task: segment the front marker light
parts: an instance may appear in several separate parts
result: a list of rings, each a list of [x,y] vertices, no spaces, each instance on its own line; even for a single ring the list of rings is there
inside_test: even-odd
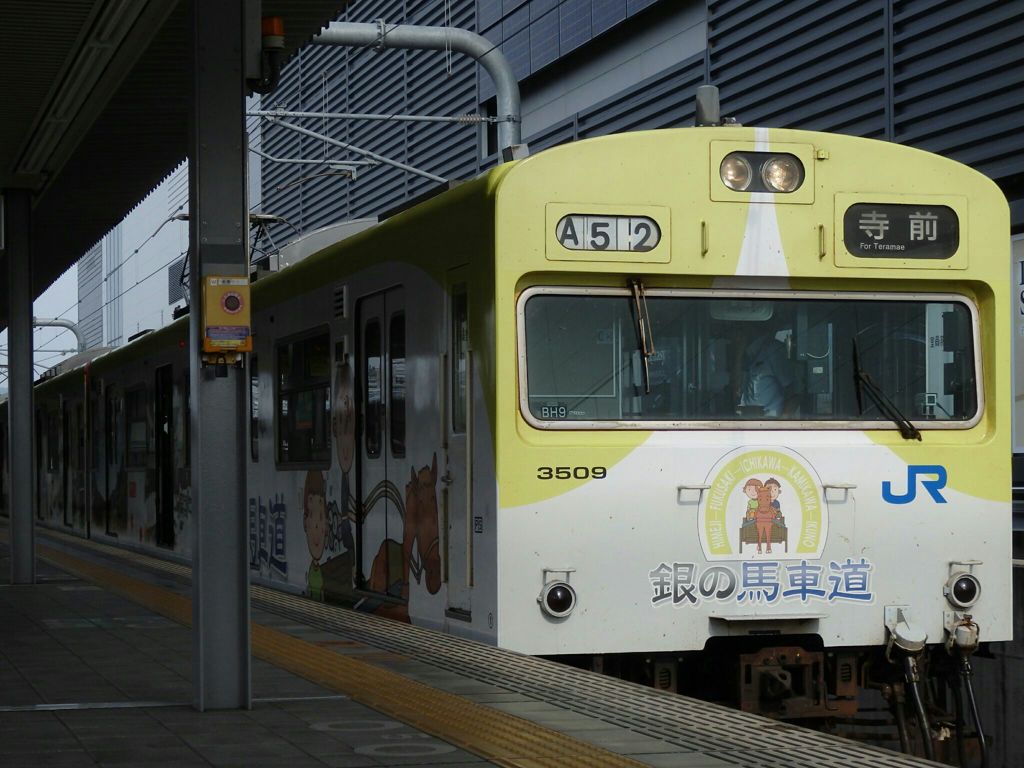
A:
[[[960,609],[965,609],[974,605],[980,597],[981,589],[980,581],[972,574],[964,572],[958,572],[951,575],[944,586],[943,592],[950,604],[954,607]]]
[[[775,192],[785,193],[794,192],[803,182],[803,169],[801,163],[794,155],[778,155],[772,157],[765,162],[761,169],[762,181],[768,189]]]
[[[567,582],[553,581],[545,585],[537,599],[542,611],[549,616],[556,619],[564,618],[572,612],[577,603],[577,596],[575,590]]]
[[[749,187],[753,176],[750,164],[741,154],[733,153],[726,156],[723,160],[720,167],[720,174],[722,182],[729,188],[735,191],[746,191]]]

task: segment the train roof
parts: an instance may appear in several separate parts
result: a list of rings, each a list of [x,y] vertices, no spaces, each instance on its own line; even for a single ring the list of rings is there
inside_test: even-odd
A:
[[[40,377],[40,381],[46,381],[81,367],[112,350],[112,347],[95,347],[76,354],[61,361],[44,372]]]
[[[433,268],[428,256],[408,245],[436,233],[440,224],[450,227],[453,219],[450,211],[459,210],[459,221],[468,228],[490,226],[486,222],[492,214],[494,197],[501,180],[511,169],[524,161],[515,161],[492,168],[473,179],[451,187],[418,204],[395,213],[384,220],[358,229],[343,239],[323,240],[323,248],[305,256],[299,269],[296,264],[260,279],[253,285],[253,305],[261,309],[272,306],[316,285],[333,280],[354,262],[349,262],[343,269],[338,259],[344,253],[348,257],[361,259],[360,266],[369,260],[379,259],[379,254],[393,248],[426,269]],[[361,247],[371,235],[376,242],[372,251]]]
[[[283,269],[293,265],[303,260],[309,256],[378,224],[378,217],[366,217],[337,223],[323,227],[301,236],[290,242],[281,248],[278,253],[279,269]]]

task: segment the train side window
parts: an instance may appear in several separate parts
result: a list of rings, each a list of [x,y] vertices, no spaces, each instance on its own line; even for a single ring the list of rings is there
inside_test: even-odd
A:
[[[467,374],[468,324],[468,304],[465,284],[454,286],[452,295],[451,342],[451,394],[452,434],[465,434],[467,415]]]
[[[58,413],[54,411],[47,411],[46,416],[47,429],[46,440],[47,472],[57,472],[60,467],[60,421]]]
[[[259,372],[257,355],[254,351],[249,357],[249,397],[250,419],[250,454],[253,462],[258,462],[259,456]]]
[[[191,432],[190,409],[191,388],[189,375],[187,369],[183,374],[179,387],[179,411],[180,427],[175,434],[180,436],[179,466],[188,469],[191,465]]]
[[[391,316],[388,337],[390,374],[389,378],[390,398],[390,439],[392,455],[396,457],[404,457],[406,453],[405,443],[406,431],[406,399],[405,316],[404,311]]]
[[[5,480],[7,472],[6,463],[7,424],[3,424],[2,428],[0,428],[0,505],[9,516],[10,513],[7,506],[6,484]]]
[[[276,362],[277,398],[277,460],[278,464],[324,466],[329,462],[330,390],[330,365],[329,332],[325,327],[314,334],[281,342],[277,346]]]
[[[133,467],[146,467],[150,435],[147,410],[147,393],[145,388],[141,387],[125,392],[126,420],[126,466]]]
[[[72,466],[78,469],[83,468],[83,460],[85,456],[86,441],[85,426],[85,402],[79,402],[75,407],[73,414],[74,421],[72,443]]]
[[[105,449],[106,461],[108,465],[121,465],[121,447],[118,441],[119,431],[121,423],[123,404],[116,391],[111,388],[108,392],[107,400]]]
[[[363,390],[366,398],[364,411],[365,419],[365,449],[368,457],[377,459],[381,454],[381,438],[382,418],[381,418],[383,387],[382,377],[383,371],[381,356],[381,329],[379,321],[374,319],[367,322],[364,332],[364,375]]]

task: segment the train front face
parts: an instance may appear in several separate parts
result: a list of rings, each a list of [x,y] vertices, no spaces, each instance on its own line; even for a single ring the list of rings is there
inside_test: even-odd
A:
[[[613,136],[541,153],[510,171],[497,192],[497,294],[498,638],[502,645],[533,654],[569,655],[725,653],[782,681],[819,676],[824,663],[845,679],[869,651],[888,648],[890,658],[918,654],[948,642],[953,650],[1010,636],[1009,312],[1007,207],[995,184],[964,166],[922,152],[881,142],[807,132],[740,128],[698,128]]]

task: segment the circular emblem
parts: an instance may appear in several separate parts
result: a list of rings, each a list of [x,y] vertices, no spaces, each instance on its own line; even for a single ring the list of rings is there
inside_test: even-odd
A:
[[[704,492],[699,513],[699,538],[707,560],[741,560],[756,559],[791,560],[820,558],[827,537],[828,517],[820,480],[811,466],[798,454],[785,448],[774,447],[760,449],[742,448],[727,454],[712,469],[708,477],[709,488]]]
[[[221,298],[221,306],[224,311],[229,314],[236,314],[242,310],[243,302],[241,295],[237,292],[231,291],[225,293]]]

